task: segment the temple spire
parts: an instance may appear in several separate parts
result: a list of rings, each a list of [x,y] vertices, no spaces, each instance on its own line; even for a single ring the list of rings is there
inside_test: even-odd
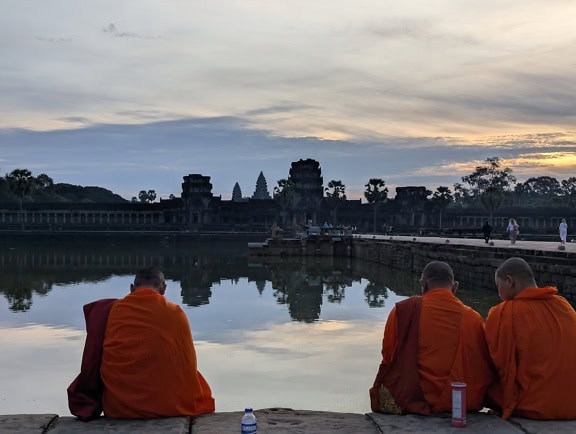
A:
[[[236,182],[233,189],[232,197],[232,201],[237,202],[242,201],[242,192],[238,182]]]
[[[262,171],[261,171],[257,180],[256,184],[256,188],[254,194],[253,193],[252,199],[271,199],[271,197],[268,190],[267,183]]]

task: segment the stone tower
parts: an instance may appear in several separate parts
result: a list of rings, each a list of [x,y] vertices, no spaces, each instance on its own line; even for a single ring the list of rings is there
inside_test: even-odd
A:
[[[232,201],[234,202],[238,202],[242,201],[242,192],[238,182],[236,182],[233,189],[232,197]]]
[[[323,199],[323,179],[319,162],[312,159],[301,160],[292,163],[289,173],[289,179],[293,182],[295,192],[303,203],[310,205],[314,204]]]
[[[264,200],[265,199],[271,199],[271,197],[268,190],[267,183],[262,171],[261,171],[257,180],[256,184],[256,188],[252,197],[252,199]]]
[[[213,198],[212,187],[209,176],[204,176],[200,174],[191,174],[183,177],[182,190],[182,198],[185,210],[185,220],[188,225],[201,225],[205,223],[209,223],[211,214],[210,205]]]

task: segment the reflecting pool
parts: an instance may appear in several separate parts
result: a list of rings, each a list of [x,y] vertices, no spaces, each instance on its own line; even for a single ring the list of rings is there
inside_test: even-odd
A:
[[[368,392],[379,364],[382,334],[387,315],[396,302],[419,292],[418,276],[387,269],[374,264],[346,259],[325,258],[271,259],[259,263],[247,258],[247,242],[148,237],[144,239],[52,239],[48,241],[1,240],[0,252],[0,414],[29,413],[56,413],[68,416],[66,388],[79,371],[85,335],[82,305],[101,298],[122,297],[128,293],[135,271],[147,265],[157,265],[164,271],[168,286],[166,296],[185,310],[190,322],[197,352],[199,368],[212,387],[217,411],[237,411],[249,406],[256,408],[274,407],[363,413],[369,411]],[[498,300],[494,288],[475,288],[462,281],[459,296],[484,315]]]

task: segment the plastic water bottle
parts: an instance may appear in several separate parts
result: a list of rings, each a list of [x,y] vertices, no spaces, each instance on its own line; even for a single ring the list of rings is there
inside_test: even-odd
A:
[[[253,408],[246,408],[241,420],[241,434],[257,434],[257,425],[256,418],[253,412]]]

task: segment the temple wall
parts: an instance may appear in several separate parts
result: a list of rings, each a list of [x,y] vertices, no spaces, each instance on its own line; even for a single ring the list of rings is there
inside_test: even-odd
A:
[[[396,240],[383,241],[379,240],[368,240],[355,238],[353,242],[353,257],[408,272],[419,276],[424,266],[430,261],[435,260],[447,262],[459,270],[457,279],[471,285],[487,288],[494,288],[494,273],[496,269],[504,260],[514,256],[523,258],[531,265],[539,285],[555,285],[563,295],[571,299],[576,299],[576,276],[573,271],[576,264],[576,255],[568,253],[514,248],[510,246],[502,247],[493,247],[447,244],[436,244],[419,241],[418,243]]]

